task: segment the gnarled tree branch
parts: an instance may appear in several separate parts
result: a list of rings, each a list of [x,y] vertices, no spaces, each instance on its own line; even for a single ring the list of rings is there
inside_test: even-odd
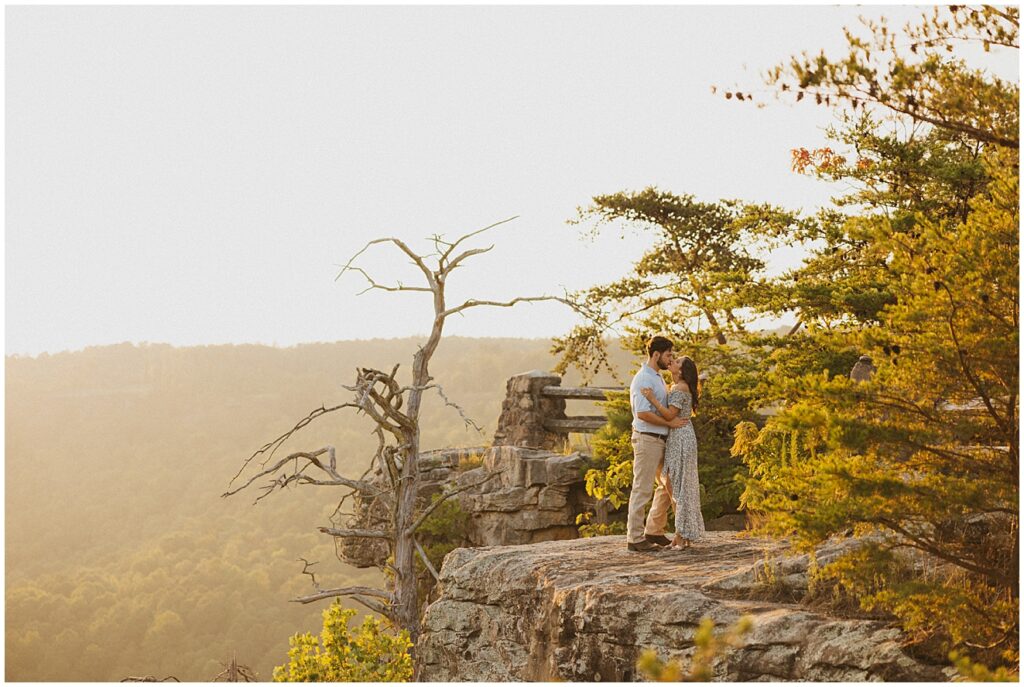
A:
[[[435,581],[439,581],[439,574],[427,556],[420,542],[414,538],[414,545],[425,567],[432,576]]]
[[[517,297],[509,301],[502,302],[496,301],[485,301],[474,299],[469,299],[460,305],[442,312],[439,317],[445,317],[459,313],[469,308],[482,306],[501,307],[511,307],[522,302],[535,302],[554,301],[563,303],[575,309],[578,309],[576,304],[566,298],[555,296],[540,296],[536,297]]]
[[[318,531],[322,533],[341,538],[363,538],[390,539],[394,536],[393,532],[382,530],[356,529],[342,529],[338,528],[318,527]]]
[[[298,431],[317,419],[325,415],[347,407],[359,407],[350,403],[346,403],[328,408],[323,406],[310,412],[306,417],[301,420],[291,429],[255,451],[243,464],[234,477],[230,480],[229,485],[237,479],[254,458],[261,454],[269,452],[262,465],[263,466],[272,458],[277,449],[289,438]]]
[[[328,446],[311,453],[305,452],[297,452],[281,459],[271,467],[259,472],[242,485],[221,495],[223,497],[231,496],[243,490],[258,479],[276,472],[289,462],[293,460],[304,459],[330,476],[331,481],[317,480],[297,472],[289,476],[284,474],[272,481],[265,494],[257,499],[257,501],[270,493],[276,488],[282,488],[291,482],[296,481],[324,486],[344,486],[360,492],[373,492],[372,484],[364,481],[349,479],[339,474],[336,470],[335,448]],[[329,454],[329,462],[325,464],[319,460],[319,456],[325,453]]]

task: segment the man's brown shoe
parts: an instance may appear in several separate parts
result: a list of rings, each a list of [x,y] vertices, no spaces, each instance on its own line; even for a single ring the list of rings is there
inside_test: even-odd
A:
[[[644,540],[636,543],[628,543],[627,547],[629,551],[638,552],[653,552],[660,551],[663,547],[648,541]]]
[[[664,535],[649,535],[645,534],[644,539],[648,542],[656,544],[660,546],[667,546],[671,544],[671,540]]]

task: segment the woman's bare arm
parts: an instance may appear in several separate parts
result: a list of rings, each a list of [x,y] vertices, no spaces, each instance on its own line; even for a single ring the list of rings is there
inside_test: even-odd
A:
[[[647,411],[637,412],[636,418],[655,425],[663,426],[675,429],[687,424],[690,420],[682,418],[676,418],[669,420],[662,418],[659,414]]]
[[[673,420],[678,416],[680,409],[673,406],[666,407],[659,402],[653,392],[650,388],[645,387],[641,390],[644,395],[655,407],[659,415],[664,419],[669,421]]]

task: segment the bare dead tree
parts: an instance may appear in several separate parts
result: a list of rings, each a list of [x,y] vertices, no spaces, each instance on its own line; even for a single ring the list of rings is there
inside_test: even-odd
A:
[[[558,301],[580,311],[580,306],[561,296],[516,297],[506,301],[470,299],[453,305],[446,301],[446,288],[450,275],[470,258],[491,251],[494,246],[460,249],[468,241],[515,218],[513,217],[464,235],[449,243],[439,234],[429,238],[435,250],[427,255],[418,255],[404,241],[393,237],[373,239],[348,260],[338,274],[338,278],[350,272],[361,275],[369,284],[360,294],[373,290],[392,292],[421,292],[431,294],[434,314],[431,332],[412,358],[412,385],[401,385],[397,379],[398,364],[389,372],[368,368],[357,369],[355,384],[342,386],[354,395],[351,401],[315,409],[289,430],[255,451],[243,464],[232,483],[257,459],[261,460],[257,474],[222,496],[231,496],[261,481],[259,500],[290,485],[334,486],[346,490],[336,513],[346,498],[355,495],[368,500],[382,500],[388,507],[387,527],[368,529],[320,527],[318,531],[341,540],[363,539],[387,541],[393,561],[384,565],[391,573],[390,590],[358,586],[324,589],[315,586],[315,593],[292,600],[303,604],[334,597],[348,597],[391,620],[397,627],[408,630],[414,643],[420,626],[415,556],[419,555],[428,571],[437,575],[416,538],[417,530],[435,508],[461,491],[477,486],[482,482],[444,491],[432,504],[418,511],[420,435],[419,416],[424,393],[435,390],[448,406],[454,407],[469,426],[476,426],[458,405],[451,401],[430,374],[429,363],[441,340],[447,318],[477,307],[511,307],[521,303]],[[359,479],[345,476],[332,445],[312,451],[297,451],[275,460],[278,449],[299,430],[325,415],[347,408],[374,420],[378,446],[369,468]],[[404,254],[418,270],[423,280],[416,284],[381,284],[355,262],[370,248],[384,244]],[[374,468],[383,473],[384,481],[366,479]]]
[[[159,679],[152,675],[148,675],[146,676],[129,676],[121,679],[120,682],[166,682],[171,681],[176,682],[180,682],[180,680],[173,676],[169,676]]]
[[[258,677],[254,670],[247,666],[238,664],[234,655],[230,663],[220,663],[225,668],[222,672],[209,680],[211,682],[216,682],[220,681],[227,682],[259,682]]]

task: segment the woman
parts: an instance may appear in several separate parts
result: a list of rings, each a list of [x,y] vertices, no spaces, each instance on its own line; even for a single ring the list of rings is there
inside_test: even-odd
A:
[[[692,422],[679,428],[670,430],[665,448],[664,469],[667,473],[669,490],[675,502],[675,536],[670,548],[680,550],[688,547],[692,541],[701,537],[705,531],[700,505],[699,480],[697,466],[697,444]],[[655,407],[661,417],[671,420],[680,415],[688,419],[698,404],[698,373],[694,361],[686,355],[672,362],[669,367],[673,382],[666,399],[667,407],[659,403],[651,388],[643,388],[642,393]]]

